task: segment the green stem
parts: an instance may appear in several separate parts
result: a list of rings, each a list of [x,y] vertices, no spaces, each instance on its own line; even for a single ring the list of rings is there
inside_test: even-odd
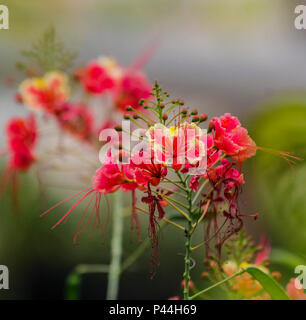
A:
[[[212,289],[221,285],[234,278],[240,275],[246,271],[244,270],[239,270],[241,271],[237,272],[231,276],[205,289],[201,291],[190,297],[189,296],[189,300],[192,300],[201,295]]]
[[[184,300],[189,300],[189,292],[190,272],[190,264],[191,240],[191,231],[192,225],[190,221],[188,221],[188,226],[186,230],[185,229],[186,235],[186,239],[185,246],[186,250],[185,257],[185,263],[184,282]]]
[[[190,300],[189,293],[190,271],[190,265],[191,261],[190,257],[191,253],[191,248],[192,226],[192,193],[187,184],[186,180],[184,181],[180,173],[181,172],[176,171],[177,175],[184,186],[186,193],[188,205],[188,210],[189,218],[187,226],[185,230],[186,241],[185,244],[185,261],[184,282],[184,291],[183,289],[184,296],[184,300]]]
[[[113,228],[111,244],[111,260],[109,268],[108,281],[107,293],[106,298],[108,300],[116,300],[118,296],[119,283],[120,277],[121,262],[122,248],[123,228],[124,218],[123,220],[122,201],[122,193],[119,191],[114,194],[114,209],[112,214],[113,222]]]

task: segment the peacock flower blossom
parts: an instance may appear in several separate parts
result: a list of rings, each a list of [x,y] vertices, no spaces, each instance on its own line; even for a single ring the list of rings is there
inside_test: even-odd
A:
[[[159,185],[160,181],[167,175],[167,168],[164,164],[156,163],[155,164],[154,159],[152,155],[150,148],[149,151],[144,151],[139,154],[137,152],[132,159],[132,163],[135,167],[135,172],[136,182],[140,185],[146,186],[150,184],[155,187]]]
[[[202,132],[200,128],[196,124],[185,122],[177,126],[173,126],[169,128],[160,123],[156,124],[148,129],[146,135],[154,151],[156,159],[154,160],[160,163],[171,164],[175,170],[179,170],[183,164],[189,163],[190,164],[194,164],[203,159],[206,153],[204,144],[201,140]]]
[[[120,189],[125,192],[132,191],[132,195],[134,196],[134,191],[138,188],[138,184],[136,183],[134,169],[129,165],[123,165],[119,166],[116,162],[110,162],[101,166],[96,172],[93,178],[93,182],[92,186],[78,192],[53,206],[42,214],[41,216],[45,215],[67,201],[85,192],[66,213],[52,228],[53,229],[66,220],[75,209],[79,205],[86,199],[89,198],[88,203],[84,211],[78,227],[74,236],[74,243],[76,243],[78,237],[86,228],[94,212],[95,212],[95,217],[93,225],[97,224],[103,237],[106,227],[102,226],[100,215],[101,201],[102,194],[104,195],[107,203],[108,215],[109,217],[109,205],[106,196],[109,193],[114,193]],[[87,220],[83,226],[82,225],[86,213],[92,202],[94,202]]]
[[[117,191],[120,187],[122,191],[126,192],[134,190],[139,187],[136,181],[135,172],[134,168],[127,164],[123,164],[119,165],[116,163],[108,163],[103,165],[97,170],[93,179],[93,183],[94,189],[100,192],[107,193],[112,193]]]
[[[90,111],[85,105],[81,104],[71,104],[67,103],[62,106],[60,113],[58,113],[57,118],[62,129],[71,133],[71,134],[84,141],[90,141],[94,134],[93,121],[94,123],[93,116]]]
[[[121,76],[122,70],[114,59],[106,57],[101,57],[96,60],[91,62],[85,67],[77,71],[75,75],[80,80],[83,87],[85,91],[91,94],[99,95],[104,93],[114,88],[118,80]]]
[[[219,118],[213,118],[210,123],[210,125],[213,129],[214,144],[218,149],[223,151],[225,154],[230,156],[236,160],[242,162],[256,154],[256,145],[254,141],[250,138],[246,129],[242,127],[238,119],[230,114],[227,113]]]
[[[124,70],[116,86],[112,92],[112,94],[115,106],[118,110],[122,112],[126,112],[126,108],[130,106],[135,109],[140,109],[139,103],[141,99],[150,99],[151,85],[148,80],[144,73],[137,69],[129,69]]]
[[[70,92],[68,84],[68,77],[64,73],[57,71],[47,73],[42,77],[36,77],[27,79],[22,82],[19,89],[20,97],[23,103],[31,109],[36,110],[42,110],[51,113],[55,112],[61,105],[67,101]]]

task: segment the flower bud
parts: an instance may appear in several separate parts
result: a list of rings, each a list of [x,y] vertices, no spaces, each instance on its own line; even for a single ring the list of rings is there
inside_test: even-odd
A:
[[[182,109],[181,113],[185,115],[188,113],[188,109],[187,108],[183,108],[185,109]]]
[[[193,109],[195,110],[192,110],[191,115],[197,115],[198,114],[198,110],[197,109]]]
[[[208,118],[207,114],[205,113],[204,113],[200,115],[200,122],[203,122],[207,120]]]
[[[122,126],[118,124],[119,125],[115,125],[114,128],[117,132],[121,132],[122,130]]]
[[[196,115],[192,118],[192,122],[198,122],[200,119],[201,118],[197,115]]]
[[[129,107],[126,107],[126,111],[133,111],[133,108],[131,106],[127,106]]]
[[[125,120],[130,120],[130,115],[126,114],[123,116]]]
[[[165,122],[168,118],[168,115],[164,113],[163,115],[162,113],[162,118]]]

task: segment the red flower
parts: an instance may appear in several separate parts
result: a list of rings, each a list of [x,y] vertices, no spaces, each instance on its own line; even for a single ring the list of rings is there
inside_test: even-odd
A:
[[[125,70],[116,87],[113,95],[116,107],[121,111],[126,112],[126,107],[130,106],[136,109],[139,109],[139,101],[142,99],[147,99],[150,97],[151,85],[148,81],[144,73],[138,70],[134,69]]]
[[[19,94],[20,94],[19,100],[21,101],[30,108],[36,110],[43,110],[47,112],[53,113],[56,108],[60,105],[67,101],[69,94],[68,79],[66,75],[60,72],[50,72],[39,78],[29,78],[24,81],[20,86]]]
[[[37,136],[37,131],[36,122],[34,116],[31,115],[27,118],[14,118],[10,120],[6,127],[7,142],[8,148],[5,153],[9,153],[9,161],[7,166],[5,169],[1,178],[0,195],[5,190],[9,183],[11,183],[13,192],[12,191],[13,200],[15,207],[18,208],[18,200],[17,196],[18,192],[18,172],[28,170],[32,166],[35,161],[33,150],[36,144]]]
[[[95,190],[106,193],[112,193],[116,191],[121,187],[121,190],[126,192],[128,191],[135,190],[138,186],[135,179],[135,173],[133,169],[130,165],[121,165],[121,167],[116,163],[110,163],[102,165],[97,171],[93,179],[93,186]]]
[[[158,163],[154,163],[154,159],[151,156],[151,149],[147,152],[141,152],[133,156],[132,163],[135,167],[135,175],[137,183],[146,187],[149,183],[153,186],[157,186],[160,182],[167,174],[167,169],[166,165]]]
[[[67,103],[61,107],[61,109],[57,117],[59,121],[61,127],[65,130],[76,136],[82,140],[89,140],[92,136],[94,131],[93,126],[93,117],[88,108],[81,104],[69,104]]]
[[[8,138],[9,148],[10,146],[13,152],[14,150],[13,141],[17,140],[21,142],[26,146],[30,148],[32,148],[35,144],[37,137],[37,128],[35,119],[33,115],[30,115],[27,119],[19,118],[14,118],[10,120],[6,127],[6,133]]]
[[[30,115],[27,119],[19,118],[15,118],[11,119],[6,128],[7,139],[8,147],[10,155],[10,167],[15,170],[26,170],[32,165],[35,160],[33,153],[33,149],[35,146],[37,138],[37,131],[36,122],[34,116]]]
[[[238,119],[227,112],[225,115],[218,118],[213,118],[211,121],[211,126],[213,126],[214,134],[213,136],[214,140],[214,145],[228,155],[232,156],[236,160],[241,162],[246,160],[246,159],[255,155],[256,153],[256,145],[254,141],[250,138],[246,129],[242,127]]]
[[[107,90],[111,89],[115,86],[115,81],[111,74],[109,73],[107,69],[95,61],[91,63],[86,67],[82,69],[77,72],[76,76],[80,79],[83,86],[86,91],[92,94],[101,94]]]

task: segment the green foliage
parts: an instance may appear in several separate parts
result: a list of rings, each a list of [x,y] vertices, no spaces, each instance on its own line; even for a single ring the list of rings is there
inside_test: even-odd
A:
[[[270,256],[270,261],[273,263],[284,266],[291,270],[294,270],[296,266],[301,265],[305,265],[306,263],[306,257],[302,257],[285,250],[281,249],[272,249]]]
[[[255,190],[254,194],[257,201],[257,207],[260,212],[262,218],[265,219],[265,226],[274,240],[274,245],[280,245],[297,253],[301,252],[305,249],[306,233],[303,231],[306,227],[306,166],[305,161],[297,161],[295,165],[289,165],[285,160],[278,156],[269,152],[264,152],[259,150],[255,159],[249,163],[251,163],[250,171],[252,172],[252,179],[255,183]],[[294,155],[306,159],[306,94],[283,96],[274,99],[266,103],[261,111],[252,122],[249,130],[252,137],[256,142],[258,146],[276,149],[290,152]]]
[[[22,55],[23,55],[26,61],[17,63],[17,69],[24,71],[35,69],[35,73],[44,73],[49,71],[56,70],[65,71],[72,67],[74,60],[76,57],[76,53],[66,49],[64,44],[57,39],[57,35],[55,29],[51,27],[45,31],[42,36],[37,42],[32,45],[31,49],[22,51]]]
[[[248,273],[261,284],[265,291],[269,293],[271,297],[272,300],[290,300],[290,299],[284,290],[271,276],[264,272],[259,268],[255,266],[250,266],[244,269]]]

